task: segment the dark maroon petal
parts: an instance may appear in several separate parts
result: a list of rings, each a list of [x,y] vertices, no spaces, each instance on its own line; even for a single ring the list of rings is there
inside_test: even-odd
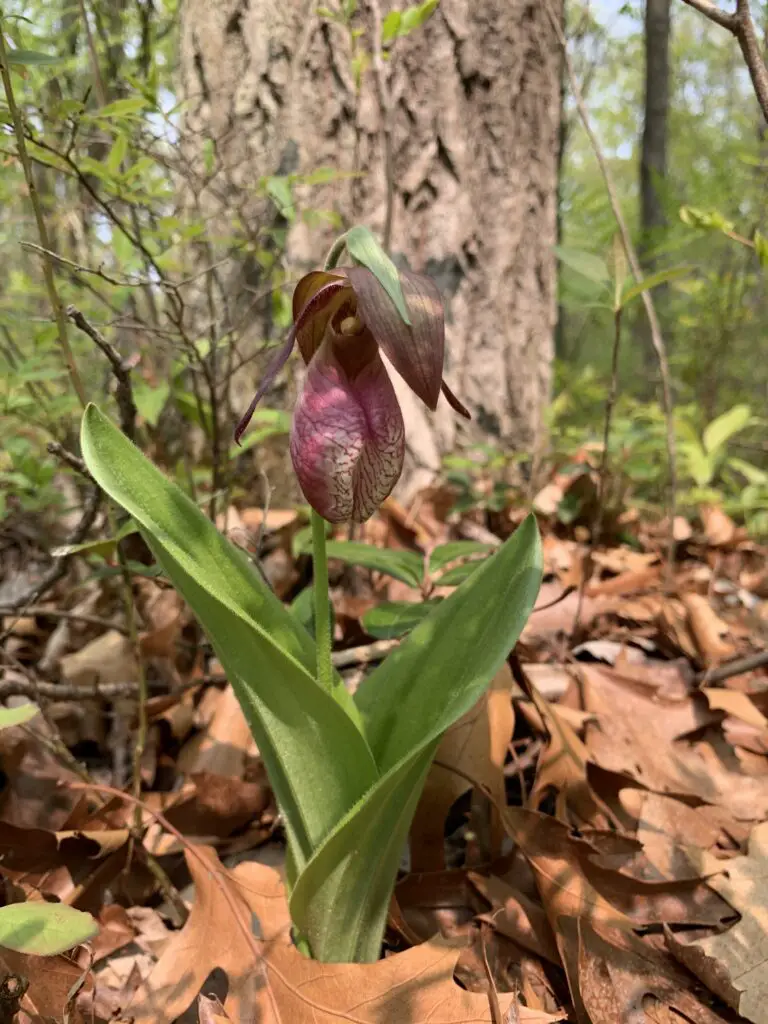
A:
[[[293,349],[296,338],[296,330],[294,326],[280,349],[275,353],[255,394],[246,412],[236,426],[233,439],[239,444],[241,438],[252,418],[258,403],[274,381],[276,377],[287,361]]]
[[[401,474],[405,447],[403,420],[393,387],[379,354],[374,350],[372,359],[351,379],[337,358],[330,342],[326,340],[312,359],[302,393],[295,408],[290,443],[293,465],[303,493],[310,505],[329,522],[361,522],[370,517],[390,493]]]
[[[351,299],[351,288],[343,273],[331,274],[324,271],[313,271],[302,278],[298,283],[293,294],[293,313],[297,339],[304,362],[307,366],[322,342],[328,323],[343,303],[346,292]]]
[[[441,385],[441,390],[452,409],[465,418],[471,420],[471,414],[468,410],[453,393],[445,382],[444,380]]]
[[[410,327],[404,323],[391,299],[374,275],[364,267],[346,268],[346,273],[357,297],[358,314],[365,323],[395,368],[418,397],[432,410],[436,408],[441,388],[444,351],[444,316],[442,300],[438,289],[430,278],[407,271],[400,271],[400,281],[412,323]]]

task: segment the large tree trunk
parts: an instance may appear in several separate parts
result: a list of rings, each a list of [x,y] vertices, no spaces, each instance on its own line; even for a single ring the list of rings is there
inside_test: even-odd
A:
[[[447,304],[446,380],[473,412],[473,423],[466,429],[444,405],[430,418],[397,382],[408,424],[410,484],[421,484],[439,467],[441,454],[463,439],[496,439],[508,449],[532,450],[540,441],[542,416],[549,397],[555,302],[555,207],[560,99],[560,54],[545,5],[537,0],[444,0],[424,27],[397,42],[392,59],[381,64],[392,97],[391,115],[383,120],[375,67],[369,64],[356,88],[349,31],[317,16],[315,0],[185,0],[182,6],[181,85],[187,103],[182,145],[186,165],[204,176],[205,145],[215,150],[215,171],[195,200],[209,223],[208,237],[231,235],[233,218],[263,224],[264,200],[255,193],[259,176],[332,168],[347,174],[332,181],[298,189],[299,208],[333,209],[344,224],[365,223],[381,236],[388,216],[383,127],[391,131],[393,176],[391,253],[396,261],[434,276]],[[289,232],[288,261],[297,273],[317,265],[336,231],[326,223],[310,225],[297,217]],[[353,25],[365,30],[359,45],[371,53],[374,6],[360,0]],[[258,289],[258,267],[245,263],[241,280]],[[253,333],[263,339],[270,329],[260,320]],[[563,0],[550,0],[552,10],[561,17]],[[399,4],[380,0],[381,15]],[[230,294],[238,292],[238,280],[231,281]]]

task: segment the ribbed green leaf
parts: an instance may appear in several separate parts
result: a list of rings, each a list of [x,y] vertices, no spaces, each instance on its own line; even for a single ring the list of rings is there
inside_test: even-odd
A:
[[[361,622],[367,633],[378,639],[388,639],[400,637],[410,631],[428,615],[439,601],[439,599],[415,603],[403,601],[384,602],[372,608],[362,616]]]
[[[385,573],[415,588],[420,587],[423,576],[424,566],[422,557],[416,553],[411,551],[380,548],[365,543],[350,541],[327,541],[327,557],[340,559],[346,563]]]
[[[470,579],[431,613],[387,659],[380,667],[363,680],[354,697],[362,714],[367,740],[382,774],[422,744],[443,731],[476,701],[518,638],[534,603],[541,582],[541,549],[535,517],[531,514],[501,548],[474,572]]]
[[[356,695],[370,744],[383,776],[329,836],[297,878],[291,900],[291,917],[308,939],[314,958],[330,961],[372,961],[378,957],[387,908],[410,822],[441,734],[479,699],[515,642],[533,606],[541,579],[541,551],[535,519],[531,515],[509,540],[473,574],[472,578],[431,612],[382,666],[362,683]]]
[[[377,773],[367,744],[355,721],[356,709],[339,680],[332,696],[320,688],[313,678],[314,644],[307,633],[250,566],[243,554],[221,535],[191,500],[158,470],[92,405],[84,414],[81,442],[84,458],[97,483],[135,518],[156,558],[204,626],[241,703],[265,763],[277,800],[284,813],[298,868],[376,779]]]

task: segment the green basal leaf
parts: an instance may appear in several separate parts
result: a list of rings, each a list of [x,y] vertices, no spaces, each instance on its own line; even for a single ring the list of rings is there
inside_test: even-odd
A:
[[[541,582],[541,548],[535,517],[531,514],[502,547],[477,570],[469,580],[430,614],[378,669],[364,679],[354,697],[361,712],[369,744],[380,770],[385,772],[424,741],[425,736],[439,735],[474,703],[509,653],[532,610]]]
[[[61,953],[94,937],[98,932],[98,924],[91,915],[75,909],[65,904],[35,901],[10,905],[0,908],[0,945],[25,954],[54,955]]]
[[[435,751],[444,731],[478,700],[512,648],[534,604],[541,580],[541,550],[535,518],[531,515],[516,532],[457,592],[434,608],[382,665],[363,681],[354,697],[382,777],[323,843],[296,880],[290,903],[292,919],[309,941],[314,958],[328,961],[377,960],[390,898],[408,829]]]
[[[172,483],[92,404],[84,413],[81,440],[84,460],[99,485],[134,517],[157,560],[203,624],[241,704],[263,758],[279,805],[283,811],[296,865],[299,869],[341,818],[376,780],[376,767],[360,729],[357,709],[337,676],[332,695],[323,690],[314,679],[315,645],[305,630],[266,585],[241,552],[228,541],[182,491]]]
[[[410,326],[411,322],[402,289],[397,268],[381,247],[373,234],[365,226],[355,226],[346,233],[345,240],[346,248],[354,261],[365,267],[373,273],[394,303],[402,320]]]
[[[430,552],[428,565],[430,573],[439,572],[444,566],[457,559],[473,555],[486,554],[497,549],[492,545],[470,540],[460,540],[446,543],[436,547]]]
[[[39,711],[38,705],[31,703],[25,703],[16,707],[10,708],[0,708],[0,730],[2,730],[25,723],[37,715]]]
[[[462,583],[470,577],[480,566],[484,561],[481,559],[474,559],[453,567],[436,578],[435,583],[440,586],[456,586]]]
[[[327,553],[329,558],[335,558],[350,564],[385,573],[415,588],[420,587],[424,569],[422,557],[414,552],[380,548],[360,542],[348,541],[327,541]]]
[[[439,603],[438,599],[418,603],[402,601],[384,602],[366,612],[362,617],[362,624],[368,634],[378,639],[388,639],[399,638],[414,628],[431,612],[435,605]]]

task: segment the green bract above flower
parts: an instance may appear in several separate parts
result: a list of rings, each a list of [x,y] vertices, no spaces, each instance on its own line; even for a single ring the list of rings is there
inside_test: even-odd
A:
[[[405,443],[403,420],[395,393],[380,354],[381,350],[414,393],[433,411],[442,390],[453,409],[469,419],[469,413],[443,382],[444,316],[440,292],[428,277],[401,270],[400,281],[412,324],[406,324],[376,276],[364,266],[310,272],[297,284],[293,297],[294,325],[283,347],[278,351],[246,413],[236,428],[235,439],[239,441],[261,399],[297,343],[307,368],[306,380],[294,413],[290,444],[293,464],[304,496],[316,511],[330,522],[365,521],[393,489],[402,471]]]

